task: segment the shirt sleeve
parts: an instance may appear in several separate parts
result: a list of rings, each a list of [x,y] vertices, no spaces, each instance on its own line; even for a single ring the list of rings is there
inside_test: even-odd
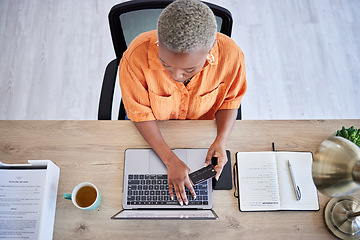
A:
[[[122,98],[127,115],[130,120],[137,122],[155,120],[155,118],[151,108],[149,97],[149,93],[147,89],[147,85],[144,77],[141,73],[141,69],[132,69],[129,63],[124,56],[121,60],[119,67],[119,78],[121,90]]]
[[[219,109],[238,109],[240,106],[242,98],[245,93],[247,89],[246,75],[245,64],[244,55],[240,50],[239,55],[239,60],[235,67],[237,70],[233,76],[233,79],[230,80],[230,86],[227,93],[224,101],[222,105],[221,105]]]

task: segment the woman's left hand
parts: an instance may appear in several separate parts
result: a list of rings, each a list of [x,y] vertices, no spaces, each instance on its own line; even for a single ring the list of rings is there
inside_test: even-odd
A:
[[[207,166],[212,163],[211,162],[212,157],[216,157],[218,158],[218,162],[216,166],[214,166],[215,169],[217,173],[215,177],[216,180],[218,180],[220,176],[224,166],[227,163],[228,159],[227,159],[225,143],[222,142],[216,139],[210,147],[207,154],[205,162],[205,166]]]

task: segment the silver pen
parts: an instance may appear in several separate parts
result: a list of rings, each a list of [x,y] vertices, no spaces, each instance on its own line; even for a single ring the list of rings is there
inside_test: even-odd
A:
[[[288,166],[290,173],[293,185],[293,186],[297,200],[298,202],[301,198],[301,192],[299,187],[296,183],[293,171],[292,166],[290,162],[290,160],[288,160]]]

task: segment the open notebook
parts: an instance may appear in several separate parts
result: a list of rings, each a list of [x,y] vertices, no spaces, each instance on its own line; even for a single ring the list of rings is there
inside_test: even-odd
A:
[[[312,152],[239,152],[236,154],[237,164],[239,195],[239,207],[241,211],[262,211],[285,210],[319,210],[319,206],[317,190],[313,182],[312,175]],[[292,178],[288,164],[290,160],[293,171],[293,176],[301,192],[301,197],[298,201],[295,191]]]

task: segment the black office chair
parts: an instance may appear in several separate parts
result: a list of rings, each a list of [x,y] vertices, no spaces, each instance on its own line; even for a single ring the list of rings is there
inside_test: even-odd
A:
[[[115,86],[119,62],[124,52],[133,39],[141,33],[152,30],[157,29],[157,20],[162,10],[173,1],[168,0],[135,0],[114,5],[108,15],[111,34],[115,52],[116,58],[107,65],[104,76],[99,105],[98,116],[98,120],[111,120],[113,100]],[[210,7],[216,17],[219,32],[231,37],[232,24],[233,22],[231,13],[227,10],[219,6],[209,3],[203,2]],[[125,120],[125,109],[122,100],[121,101],[119,109],[118,120]],[[238,110],[237,119],[241,120],[241,105]]]

